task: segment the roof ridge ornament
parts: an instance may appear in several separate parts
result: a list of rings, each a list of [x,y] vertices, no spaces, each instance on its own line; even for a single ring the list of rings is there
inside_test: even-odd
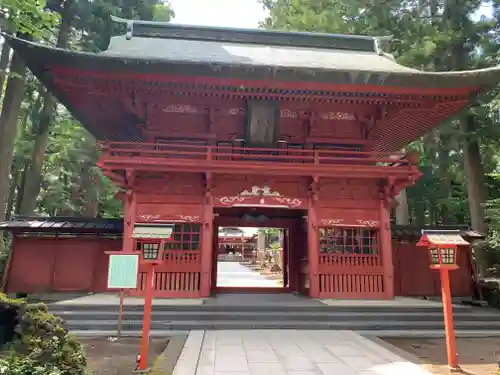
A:
[[[390,46],[390,42],[392,41],[393,37],[392,35],[388,35],[390,36],[386,36],[374,37],[374,49],[377,54],[381,56],[384,56],[388,54],[385,50],[385,47]]]
[[[126,29],[126,38],[127,40],[131,40],[133,35],[133,24],[134,26],[133,20],[127,20]]]

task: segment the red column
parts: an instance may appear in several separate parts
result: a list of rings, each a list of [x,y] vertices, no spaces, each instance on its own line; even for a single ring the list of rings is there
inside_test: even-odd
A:
[[[444,317],[446,340],[448,363],[449,368],[455,370],[460,369],[457,362],[456,347],[452,308],[450,285],[449,274],[449,270],[445,269],[440,269],[441,278],[442,298]]]
[[[147,276],[145,296],[144,307],[143,328],[141,342],[141,347],[139,365],[138,370],[145,370],[147,366],[147,361],[149,350],[149,341],[151,321],[152,300],[153,296],[154,269],[155,267],[151,265],[147,270]]]
[[[384,276],[384,293],[387,299],[394,299],[394,270],[393,265],[392,242],[390,223],[390,214],[384,199],[380,199],[380,247]]]
[[[211,295],[212,277],[213,250],[213,198],[209,196],[205,198],[204,209],[204,223],[202,232],[201,255],[201,287],[200,294],[203,299]]]
[[[135,251],[134,245],[134,241],[132,237],[133,232],[136,219],[136,195],[133,191],[129,191],[125,197],[124,207],[125,211],[124,214],[125,220],[124,224],[123,241],[123,251],[130,252]]]
[[[309,197],[308,218],[307,222],[308,228],[308,262],[309,284],[309,295],[313,298],[319,298],[320,289],[319,284],[319,246],[318,231],[316,223],[316,214],[313,197]]]

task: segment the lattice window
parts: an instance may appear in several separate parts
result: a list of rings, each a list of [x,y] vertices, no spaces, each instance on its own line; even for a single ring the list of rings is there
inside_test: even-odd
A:
[[[164,246],[164,250],[186,250],[191,251],[200,249],[201,231],[201,224],[175,224],[174,226],[171,240],[167,241]]]
[[[443,264],[454,264],[455,262],[455,256],[454,258],[455,249],[453,248],[442,248],[441,250],[440,248],[441,256],[441,260]]]
[[[136,244],[136,250],[138,251],[142,251],[145,259],[149,259],[156,258],[157,256],[160,244],[159,242],[153,242],[137,241]]]
[[[325,253],[363,254],[371,254],[375,255],[379,253],[378,230],[363,228],[319,228],[320,253]]]

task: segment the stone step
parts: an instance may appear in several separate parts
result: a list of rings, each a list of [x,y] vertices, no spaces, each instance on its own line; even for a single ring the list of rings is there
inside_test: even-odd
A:
[[[445,331],[442,329],[427,330],[419,329],[417,330],[360,330],[355,332],[365,336],[388,337],[408,337],[431,338],[441,338],[445,336]],[[116,326],[112,329],[104,330],[94,330],[90,329],[82,330],[71,330],[72,333],[80,337],[113,337],[117,335]],[[459,329],[455,331],[456,337],[463,337],[467,338],[476,337],[500,337],[500,330],[492,330],[487,332],[479,330],[465,330]],[[163,337],[175,335],[186,335],[189,331],[155,330],[150,331],[150,337]],[[143,334],[141,330],[126,330],[122,332],[122,336],[127,337],[139,337]]]
[[[371,320],[388,321],[395,320],[408,322],[419,321],[434,321],[443,322],[443,312],[410,313],[386,312],[381,313],[359,312],[347,312],[317,311],[313,312],[295,311],[293,310],[286,313],[276,312],[256,312],[242,311],[234,312],[218,311],[214,312],[208,311],[153,311],[151,315],[152,321],[242,321],[250,320],[260,321],[298,321],[302,322],[307,321],[311,322],[320,321],[334,321]],[[118,311],[102,311],[98,310],[84,311],[77,311],[67,310],[54,312],[59,316],[66,320],[76,321],[81,320],[112,320],[116,319],[118,315]],[[459,311],[454,313],[454,317],[456,321],[469,321],[496,322],[499,318],[499,314],[472,312],[465,312]],[[126,311],[124,314],[124,321],[143,320],[143,311]]]
[[[367,331],[383,330],[387,331],[394,330],[443,330],[443,322],[418,322],[363,320],[339,321],[332,322],[304,321],[287,322],[282,320],[276,321],[266,321],[243,320],[241,321],[183,321],[167,322],[151,321],[151,330],[171,330],[175,331],[194,330],[210,330],[215,329],[219,330],[234,329],[299,329],[316,330],[325,329]],[[69,320],[65,322],[69,329],[78,331],[87,330],[100,331],[117,329],[117,320]],[[473,321],[471,322],[455,322],[455,326],[457,330],[474,330],[487,332],[500,330],[500,322],[487,322]],[[142,328],[142,320],[135,321],[124,321],[122,327],[123,331],[140,331]]]
[[[233,313],[240,312],[266,312],[287,313],[291,311],[300,312],[308,312],[312,313],[319,312],[369,313],[377,314],[382,313],[442,313],[442,307],[438,306],[433,307],[401,306],[330,306],[321,304],[313,305],[261,305],[257,304],[253,305],[217,305],[203,304],[201,305],[154,305],[152,310],[160,312],[164,311],[173,312],[229,312]],[[119,307],[115,304],[103,305],[57,304],[51,304],[47,306],[51,312],[56,313],[62,311],[93,311],[98,310],[103,312],[118,311]],[[496,313],[500,314],[500,311],[488,308],[480,308],[457,305],[453,308],[455,312],[473,312]],[[145,306],[138,304],[136,305],[124,305],[124,311],[136,312],[143,311]]]

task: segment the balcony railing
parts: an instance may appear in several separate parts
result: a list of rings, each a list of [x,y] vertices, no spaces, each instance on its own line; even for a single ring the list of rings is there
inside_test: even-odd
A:
[[[177,167],[187,170],[201,170],[238,168],[241,174],[244,167],[250,174],[252,169],[265,167],[270,170],[290,171],[315,172],[328,172],[336,169],[357,170],[386,170],[390,168],[408,174],[416,171],[415,165],[418,161],[412,160],[401,153],[385,153],[344,150],[275,149],[222,146],[211,146],[175,143],[134,143],[110,142],[102,145],[102,155],[100,161],[101,167],[115,169],[125,166],[143,168],[166,166],[171,170]]]

